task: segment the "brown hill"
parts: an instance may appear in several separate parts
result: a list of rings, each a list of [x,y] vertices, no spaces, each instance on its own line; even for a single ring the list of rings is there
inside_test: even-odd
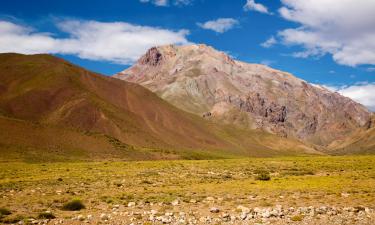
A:
[[[164,46],[150,49],[135,65],[115,75],[114,77],[143,85],[180,109],[226,124],[233,124],[248,129],[260,129],[286,137],[293,137],[315,145],[326,146],[333,142],[366,130],[366,126],[371,118],[371,113],[363,106],[345,97],[319,86],[310,84],[288,73],[273,69],[263,65],[246,63],[234,60],[225,54],[205,45],[193,45],[189,46]]]
[[[327,153],[334,154],[342,155],[345,154],[375,154],[375,117],[374,115],[368,126],[369,129],[365,130],[360,130],[352,135],[345,138],[345,139],[334,142],[330,145],[329,150],[331,150]]]
[[[301,154],[314,151],[297,141],[283,138],[257,131],[241,131],[232,127],[220,126],[206,121],[199,117],[182,111],[172,106],[141,86],[91,72],[58,58],[48,55],[36,55],[28,56],[17,54],[0,54],[0,129],[8,132],[0,133],[0,151],[8,155],[32,153],[36,155],[49,152],[50,157],[54,152],[63,158],[77,155],[77,158],[98,158],[112,156],[112,158],[139,159],[213,157],[224,157],[244,155],[263,156],[286,154]]]

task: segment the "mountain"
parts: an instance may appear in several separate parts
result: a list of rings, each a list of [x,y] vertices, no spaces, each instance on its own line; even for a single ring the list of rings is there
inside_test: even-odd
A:
[[[330,147],[328,148],[330,149],[329,153],[332,154],[342,155],[345,154],[375,154],[375,114],[369,124],[369,129],[365,130],[361,130],[358,132],[352,135],[347,137],[343,140],[341,140],[331,143]]]
[[[319,86],[310,84],[290,74],[263,65],[246,63],[234,60],[224,53],[205,45],[175,46],[152,47],[136,64],[113,76],[116,78],[139,84],[147,88],[180,109],[190,112],[209,120],[218,121],[222,124],[233,124],[244,129],[252,129],[263,130],[284,137],[292,137],[311,144],[328,147],[333,141],[343,140],[347,137],[366,130],[371,119],[371,113],[363,106],[345,97]]]
[[[142,86],[94,73],[74,65],[66,61],[50,55],[0,54],[0,130],[0,160],[29,158],[30,160],[49,159],[61,160],[66,159],[149,159],[172,158],[199,158],[245,156],[264,156],[311,153],[315,151],[297,140],[287,139],[257,131],[244,131],[228,126],[221,126],[176,108]]]

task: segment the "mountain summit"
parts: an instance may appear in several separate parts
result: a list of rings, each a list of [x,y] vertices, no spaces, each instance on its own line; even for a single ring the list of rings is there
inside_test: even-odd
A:
[[[170,45],[152,48],[131,67],[115,75],[113,77],[143,85],[177,107],[184,110],[215,121],[228,124],[234,124],[243,128],[260,129],[286,137],[294,137],[315,145],[327,146],[334,141],[340,140],[360,130],[365,130],[369,128],[372,114],[363,106],[350,99],[319,86],[310,84],[288,73],[257,64],[251,64],[235,60],[226,54],[204,45],[177,46]]]

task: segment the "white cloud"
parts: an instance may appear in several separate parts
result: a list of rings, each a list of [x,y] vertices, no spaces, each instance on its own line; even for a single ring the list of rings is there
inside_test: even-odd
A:
[[[75,55],[84,59],[108,61],[123,64],[130,64],[137,60],[146,50],[153,46],[172,44],[188,44],[189,42],[186,37],[188,34],[188,30],[173,31],[159,28],[144,26],[139,26],[122,22],[116,22],[106,23],[93,21],[66,20],[56,24],[57,28],[69,35],[69,38],[59,38],[52,34],[39,32],[35,31],[31,28],[4,21],[0,21],[0,53],[13,52],[27,54],[46,53]]]
[[[231,29],[236,25],[240,23],[236,20],[232,18],[218,18],[220,19],[208,21],[204,23],[197,23],[198,26],[204,29],[212,30],[219,33],[223,33]]]
[[[277,42],[277,41],[273,36],[271,37],[265,41],[266,42],[261,43],[261,46],[265,48],[269,48],[276,44]]]
[[[338,92],[344,96],[348,97],[364,105],[370,109],[371,111],[375,111],[375,83],[371,83],[367,84],[360,84],[347,87],[338,90]]]
[[[164,7],[169,6],[170,2],[169,0],[140,0],[140,2],[145,3],[151,3],[157,6],[162,6]],[[194,0],[174,0],[173,3],[173,4],[178,6],[187,5],[192,4],[190,3]]]
[[[168,6],[168,0],[140,0],[140,2],[145,3],[151,2],[152,3],[157,6]]]
[[[347,86],[349,85],[340,86],[324,85],[320,85],[331,91],[340,93],[342,95],[350,98],[357,102],[358,102],[365,106],[370,110],[375,112],[375,83],[360,82],[353,85]]]
[[[267,7],[259,3],[256,3],[255,0],[247,0],[247,1],[243,8],[244,8],[245,11],[256,11],[261,13],[270,14],[270,12],[269,12]]]
[[[321,56],[325,54],[331,54],[337,63],[345,65],[354,66],[364,64],[375,64],[375,28],[374,24],[375,18],[375,0],[363,0],[359,2],[355,0],[281,0],[283,5],[279,10],[282,17],[286,19],[300,24],[300,28],[295,28],[283,30],[279,34],[285,44],[301,45],[305,51],[294,54],[297,57]]]

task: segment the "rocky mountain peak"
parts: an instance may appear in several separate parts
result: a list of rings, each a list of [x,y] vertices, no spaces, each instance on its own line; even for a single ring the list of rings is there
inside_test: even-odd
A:
[[[138,61],[139,64],[142,65],[156,66],[160,64],[163,58],[163,57],[159,50],[155,47],[154,47],[150,49],[149,49],[145,55],[141,57]]]
[[[143,85],[179,108],[209,119],[249,129],[260,129],[286,137],[293,137],[319,145],[327,145],[334,140],[341,139],[359,129],[367,129],[372,114],[363,106],[345,97],[321,87],[310,84],[288,73],[257,64],[251,64],[235,60],[226,54],[206,45],[197,45],[177,46],[169,45],[150,49],[135,65],[115,75],[114,77]]]

